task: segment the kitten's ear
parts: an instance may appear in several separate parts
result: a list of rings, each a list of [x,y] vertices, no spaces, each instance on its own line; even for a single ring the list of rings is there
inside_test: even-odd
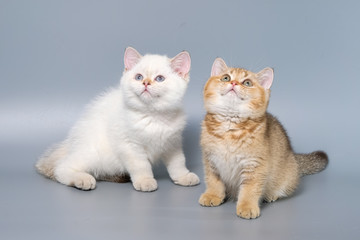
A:
[[[225,62],[222,58],[216,58],[212,66],[211,72],[211,76],[217,76],[224,72],[228,68]]]
[[[125,69],[126,71],[131,69],[138,63],[142,56],[133,48],[131,47],[127,47],[124,54],[124,59]]]
[[[274,72],[272,68],[267,67],[256,74],[256,76],[261,86],[265,88],[266,89],[270,89],[271,85],[272,85],[274,76]]]
[[[170,60],[171,64],[171,68],[178,74],[182,77],[186,77],[190,70],[191,63],[191,59],[189,54],[187,51],[183,51]]]

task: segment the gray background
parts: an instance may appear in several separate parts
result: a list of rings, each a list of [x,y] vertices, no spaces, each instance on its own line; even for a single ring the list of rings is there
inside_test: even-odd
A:
[[[97,239],[236,239],[355,239],[360,236],[359,215],[359,163],[358,158],[359,132],[359,74],[360,62],[359,1],[207,1],[52,1],[48,0],[18,1],[0,1],[0,7],[0,191],[0,239]],[[63,139],[82,111],[85,104],[106,88],[117,84],[123,70],[123,51],[128,46],[134,46],[139,52],[166,54],[171,57],[183,50],[188,50],[192,57],[191,81],[184,101],[189,123],[184,133],[185,151],[189,168],[201,176],[202,185],[186,188],[174,185],[161,164],[154,169],[160,189],[152,193],[135,192],[131,185],[99,182],[95,191],[85,192],[58,184],[37,174],[33,166],[39,155],[50,145]],[[204,113],[202,105],[202,88],[209,75],[213,60],[218,56],[223,57],[229,65],[247,68],[256,72],[267,66],[276,68],[269,111],[278,116],[288,131],[295,150],[299,152],[308,152],[319,149],[325,150],[330,158],[330,165],[324,172],[304,178],[296,194],[292,197],[262,206],[262,216],[258,219],[249,221],[236,217],[234,201],[215,208],[202,208],[196,202],[205,188],[199,144],[200,123]]]

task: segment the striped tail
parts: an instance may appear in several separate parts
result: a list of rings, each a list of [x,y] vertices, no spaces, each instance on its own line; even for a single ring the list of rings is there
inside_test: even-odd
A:
[[[317,151],[307,154],[295,154],[296,161],[298,162],[300,173],[303,176],[317,173],[325,169],[329,162],[328,157],[326,153],[322,151]]]

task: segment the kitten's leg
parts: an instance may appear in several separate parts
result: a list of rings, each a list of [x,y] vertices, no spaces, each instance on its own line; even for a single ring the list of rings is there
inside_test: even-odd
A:
[[[79,170],[72,168],[68,166],[60,166],[55,169],[55,176],[56,180],[63,184],[70,186],[72,186],[82,190],[91,190],[95,188],[96,186],[96,181],[94,177],[84,171]]]
[[[252,171],[246,172],[242,174],[241,179],[242,177],[238,198],[236,210],[238,216],[247,219],[257,218],[260,214],[260,210],[259,203],[262,196],[263,191],[265,183],[264,179],[264,175],[262,169],[260,167],[256,169],[256,172]]]
[[[225,191],[226,189],[225,185],[220,178],[213,167],[211,167],[210,162],[206,159],[204,159],[205,177],[206,187],[207,185],[206,190],[200,197],[199,201],[200,205],[209,207],[212,206],[217,206],[221,204],[224,200],[226,195]]]
[[[272,202],[278,199],[282,198],[287,197],[294,193],[299,183],[300,177],[298,166],[293,155],[290,155],[286,161],[286,165],[284,164],[281,165],[283,169],[286,169],[286,171],[277,170],[278,172],[278,177],[273,180],[272,182],[268,182],[266,190],[264,192],[264,200],[268,202]]]
[[[151,165],[145,154],[135,153],[135,150],[133,153],[129,153],[125,155],[127,156],[122,156],[124,160],[125,166],[129,174],[134,188],[139,191],[143,191],[147,192],[156,190],[158,186],[156,181],[154,178]]]
[[[194,173],[190,172],[186,167],[185,162],[185,157],[182,150],[181,145],[176,151],[170,152],[164,156],[164,163],[167,169],[171,179],[172,179],[174,183],[183,186],[193,186],[199,184],[200,181],[198,176]]]

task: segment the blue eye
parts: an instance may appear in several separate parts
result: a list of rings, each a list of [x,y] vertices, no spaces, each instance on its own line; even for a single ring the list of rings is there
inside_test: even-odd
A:
[[[155,81],[159,82],[163,82],[165,79],[165,77],[161,75],[158,75],[155,79]]]
[[[135,80],[139,81],[143,80],[143,76],[140,74],[136,74],[135,79]]]

